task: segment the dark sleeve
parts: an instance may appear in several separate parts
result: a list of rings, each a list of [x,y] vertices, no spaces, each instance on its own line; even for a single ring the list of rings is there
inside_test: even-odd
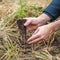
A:
[[[60,0],[53,0],[50,4],[43,12],[48,15],[48,16],[52,18],[52,20],[55,20],[60,14]]]

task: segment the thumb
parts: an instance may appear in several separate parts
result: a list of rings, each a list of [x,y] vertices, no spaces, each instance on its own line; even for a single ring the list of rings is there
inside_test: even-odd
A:
[[[27,20],[24,24],[24,26],[28,26],[31,22],[31,20]]]

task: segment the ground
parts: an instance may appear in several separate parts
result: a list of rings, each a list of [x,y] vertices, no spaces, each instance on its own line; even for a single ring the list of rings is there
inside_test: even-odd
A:
[[[31,45],[30,47],[27,48],[27,52],[29,52],[29,53],[24,52],[25,51],[25,49],[21,48],[21,43],[20,43],[20,40],[22,39],[21,36],[19,35],[19,32],[18,33],[17,27],[15,21],[17,18],[16,14],[14,12],[16,12],[17,8],[19,8],[19,1],[16,0],[3,0],[3,2],[0,2],[0,56],[1,57],[0,60],[4,60],[5,59],[5,60],[10,60],[10,59],[13,60],[14,59],[14,60],[24,60],[25,59],[26,60],[28,59],[29,60],[31,58],[31,60],[60,60],[60,31],[59,31],[53,34],[48,41],[46,43],[36,44],[35,45]],[[47,7],[48,4],[50,3],[50,0],[45,0],[43,1],[43,0],[28,0],[28,1],[27,0],[24,0],[22,3],[26,3],[27,5],[34,5],[34,6],[31,7],[31,6],[29,6],[27,10],[26,9],[22,12],[25,13],[27,11],[28,13],[27,15],[29,15],[29,16],[36,16],[36,15],[39,15],[40,13],[39,11],[42,11],[42,10],[37,10],[37,8],[40,8],[41,9],[41,7],[44,9],[45,7]],[[27,34],[28,36],[27,37],[31,36],[31,34],[34,33],[32,32],[32,33],[31,32]],[[36,14],[36,10],[37,10],[38,14]],[[22,16],[24,16],[25,17],[25,15],[23,13]],[[35,7],[35,5],[37,5],[37,8]],[[18,11],[18,13],[19,13],[19,11],[22,11],[20,10]],[[18,38],[20,37],[21,39]],[[34,9],[36,9],[35,11]],[[19,17],[21,17],[20,15]],[[27,58],[27,56],[29,57]],[[25,6],[25,5],[22,5]],[[24,59],[21,58],[24,58]],[[33,8],[35,8],[33,9]],[[23,34],[24,35],[24,33]],[[13,40],[11,41],[11,40]],[[19,15],[19,14],[18,14]],[[36,15],[35,15],[36,14]],[[24,29],[24,28],[23,28]],[[23,31],[23,30],[22,30]],[[33,59],[34,58],[34,59]]]

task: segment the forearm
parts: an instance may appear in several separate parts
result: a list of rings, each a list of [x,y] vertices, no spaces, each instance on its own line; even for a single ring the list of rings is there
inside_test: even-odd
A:
[[[52,29],[54,32],[60,30],[60,20],[53,22],[47,25],[50,25]]]
[[[53,22],[47,25],[50,25],[54,32],[55,31],[60,30],[60,20],[56,20],[58,21]],[[43,24],[44,24],[51,20],[51,18],[47,15],[44,13],[42,14],[38,17],[41,21],[42,19]]]
[[[47,15],[44,13],[43,13],[37,18],[40,20],[42,20],[42,23],[45,24],[52,19]]]

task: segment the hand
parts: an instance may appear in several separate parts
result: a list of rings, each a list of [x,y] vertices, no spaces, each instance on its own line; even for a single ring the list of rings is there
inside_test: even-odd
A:
[[[26,26],[28,31],[35,29],[40,25],[43,25],[40,23],[40,19],[36,18],[35,18],[29,17],[31,18],[26,18],[27,21],[26,22],[24,25]]]
[[[30,44],[39,42],[38,43],[44,42],[42,41],[46,40],[48,40],[46,39],[50,37],[49,36],[53,33],[53,29],[51,25],[52,24],[48,25],[50,24],[46,25],[36,28],[38,29],[33,33],[33,35],[26,41]]]
[[[28,31],[31,30],[38,28],[38,27],[43,25],[47,23],[49,21],[50,21],[51,18],[45,14],[44,13],[39,16],[40,17],[35,18],[29,17],[31,18],[26,18],[27,21],[26,22],[24,25],[26,26]]]

